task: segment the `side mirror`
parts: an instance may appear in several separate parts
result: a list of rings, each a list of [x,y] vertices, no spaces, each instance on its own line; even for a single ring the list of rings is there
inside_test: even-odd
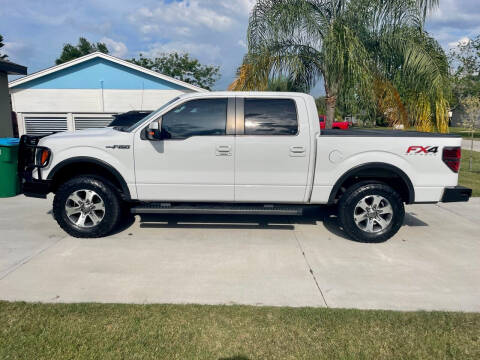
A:
[[[160,127],[160,122],[158,121],[154,121],[150,123],[146,129],[146,137],[148,140],[155,141],[160,140],[162,139]]]

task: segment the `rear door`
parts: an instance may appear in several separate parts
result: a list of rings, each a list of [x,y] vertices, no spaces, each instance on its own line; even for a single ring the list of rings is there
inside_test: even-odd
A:
[[[308,174],[310,151],[310,132],[306,107],[302,98],[278,98],[246,97],[237,99],[236,109],[237,133],[235,140],[236,157],[235,168],[235,201],[244,202],[293,202],[300,203],[304,202]]]
[[[161,128],[164,139],[159,141],[151,141],[144,139],[138,134],[135,138],[135,164],[137,191],[139,200],[174,201],[234,201],[234,150],[235,104],[233,99],[224,98],[191,99],[180,104],[162,116]]]

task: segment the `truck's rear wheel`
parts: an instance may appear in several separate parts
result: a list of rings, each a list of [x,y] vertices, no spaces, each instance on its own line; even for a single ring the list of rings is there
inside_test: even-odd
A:
[[[75,237],[86,238],[102,237],[108,235],[116,226],[121,217],[121,202],[117,190],[105,179],[98,177],[81,176],[72,179],[61,185],[58,189],[55,196],[53,204],[53,213],[56,220],[62,228],[69,234]]]
[[[338,205],[339,217],[340,222],[346,234],[357,241],[368,242],[382,242],[387,240],[396,234],[403,223],[405,214],[404,205],[400,195],[393,189],[387,185],[382,183],[362,182],[349,188],[343,195],[340,200]]]

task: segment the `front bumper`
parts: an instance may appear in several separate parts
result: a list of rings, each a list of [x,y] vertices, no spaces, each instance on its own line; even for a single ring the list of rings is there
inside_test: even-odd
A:
[[[445,188],[444,193],[442,197],[441,202],[447,203],[452,202],[467,202],[472,195],[472,189],[466,187],[460,186],[456,186],[454,187],[449,187]]]
[[[21,185],[22,191],[25,196],[29,197],[42,198],[46,198],[47,194],[51,192],[51,180],[41,180],[33,179],[25,180]]]

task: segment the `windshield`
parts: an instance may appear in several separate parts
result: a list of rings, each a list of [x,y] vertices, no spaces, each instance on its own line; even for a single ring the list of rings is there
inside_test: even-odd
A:
[[[128,132],[132,131],[143,123],[154,117],[165,108],[171,104],[175,102],[180,99],[180,97],[176,97],[169,101],[163,105],[158,109],[147,116],[138,121],[134,124],[124,130],[124,131]]]

